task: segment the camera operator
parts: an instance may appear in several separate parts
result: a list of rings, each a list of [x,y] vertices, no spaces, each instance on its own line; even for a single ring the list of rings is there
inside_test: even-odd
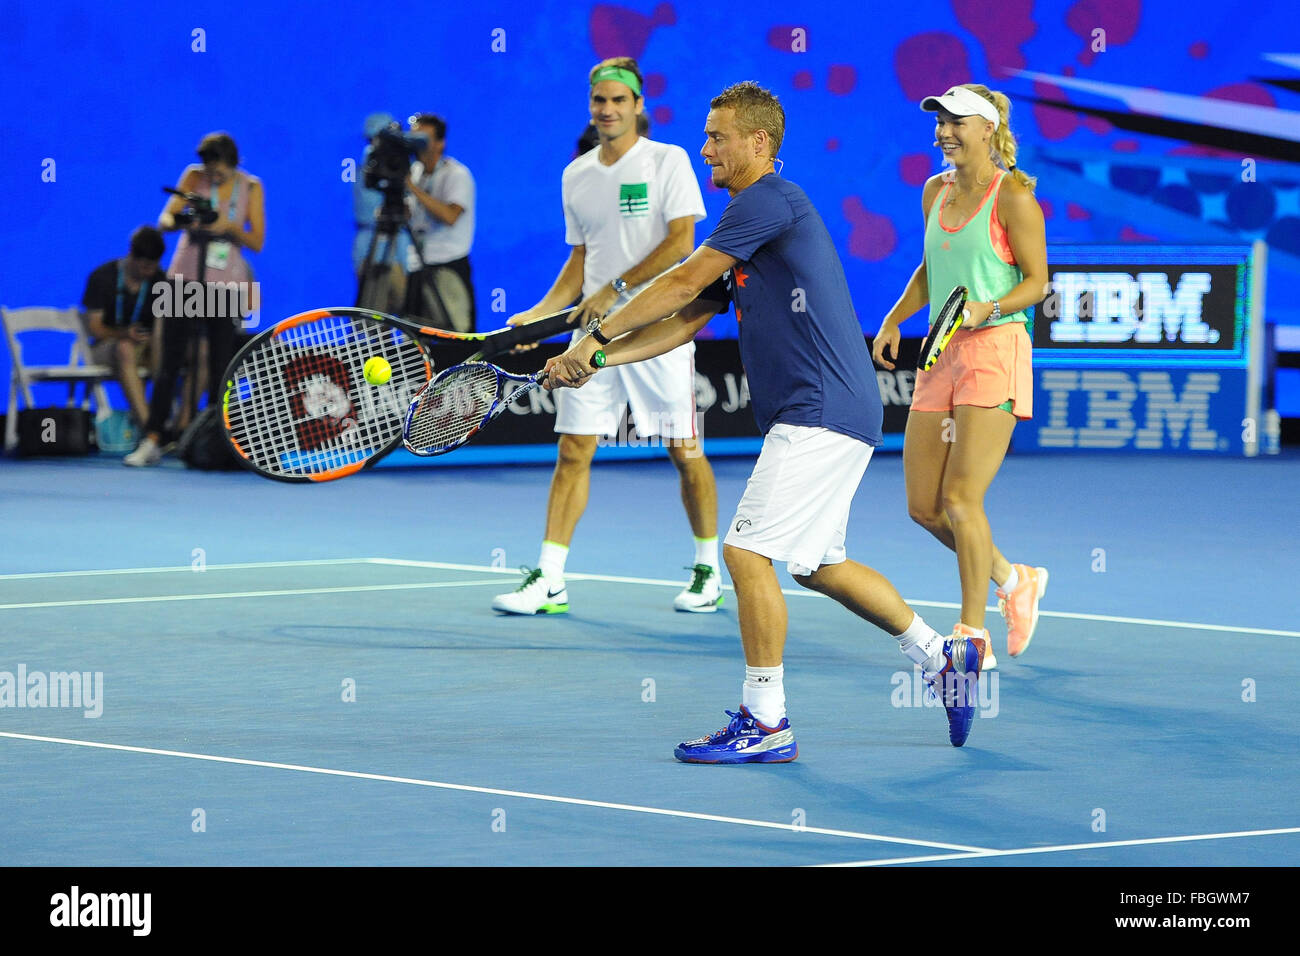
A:
[[[148,406],[138,368],[152,366],[155,315],[154,304],[159,294],[155,284],[167,281],[159,266],[165,249],[162,235],[152,226],[141,226],[131,234],[128,256],[104,263],[88,275],[82,301],[88,332],[94,341],[91,350],[94,363],[112,367],[129,403],[132,419],[142,427],[148,417]]]
[[[405,230],[395,228],[387,233],[381,229],[376,237],[378,219],[385,203],[385,193],[380,189],[369,186],[364,175],[356,178],[353,190],[354,215],[357,231],[353,248],[353,272],[361,283],[379,289],[361,305],[391,314],[401,313],[405,299],[407,258],[410,241]],[[382,148],[381,132],[400,129],[391,114],[380,112],[369,115],[364,121],[363,132],[368,144],[363,155],[362,170],[369,170],[375,165],[371,158],[376,148]],[[405,176],[396,188],[405,195]],[[363,275],[369,260],[369,275]],[[393,248],[390,255],[388,247],[391,242]]]
[[[424,262],[423,270],[413,251],[407,257],[408,274],[406,312],[442,325],[436,310],[426,303],[425,286],[438,289],[447,308],[450,327],[458,331],[469,331],[475,329],[474,291],[471,276],[469,254],[473,241],[475,218],[475,182],[468,168],[452,157],[445,155],[446,123],[441,117],[429,112],[410,117],[411,132],[426,134],[429,143],[411,170],[407,184],[412,202],[411,226],[420,244]],[[454,274],[463,286],[464,295],[448,296],[450,275]],[[436,286],[433,278],[440,273]]]
[[[224,131],[205,135],[197,149],[201,164],[190,164],[182,174],[176,191],[188,196],[172,195],[159,217],[158,226],[164,232],[184,229],[167,274],[180,279],[183,290],[188,282],[222,283],[225,290],[239,289],[237,297],[203,289],[204,315],[187,315],[184,306],[189,298],[169,300],[172,308],[162,316],[162,357],[150,403],[145,438],[123,461],[132,466],[156,465],[162,456],[162,431],[171,413],[177,379],[194,337],[206,334],[208,345],[207,380],[210,405],[220,400],[225,369],[233,355],[235,328],[243,316],[224,314],[236,310],[218,307],[214,316],[206,314],[206,303],[256,302],[252,270],[242,250],[261,251],[265,230],[263,191],[260,180],[238,167],[239,155],[235,140]],[[197,363],[190,370],[191,377],[198,375]]]

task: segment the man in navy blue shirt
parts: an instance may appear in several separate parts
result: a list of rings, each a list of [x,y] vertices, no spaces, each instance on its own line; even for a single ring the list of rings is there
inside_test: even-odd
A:
[[[580,386],[591,376],[591,356],[604,347],[608,365],[642,361],[687,341],[731,299],[737,309],[741,354],[764,445],[725,539],[724,555],[737,595],[739,622],[747,664],[740,708],[721,731],[677,746],[677,759],[701,763],[789,762],[799,751],[785,709],[782,665],[788,613],[772,561],[782,560],[800,585],[825,594],[898,639],[901,649],[941,691],[948,716],[951,743],[961,747],[969,733],[976,703],[976,683],[987,645],[982,639],[944,639],[912,611],[885,576],[846,557],[844,543],[850,504],[881,434],[882,406],[874,372],[833,240],[802,188],[775,175],[775,160],[784,132],[784,112],[775,95],[749,82],[733,85],[711,101],[702,156],[712,169],[713,182],[732,196],[714,232],[686,261],[661,276],[547,366],[552,386]]]

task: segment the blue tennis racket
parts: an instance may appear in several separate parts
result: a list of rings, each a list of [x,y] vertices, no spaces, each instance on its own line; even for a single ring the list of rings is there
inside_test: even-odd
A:
[[[426,384],[410,403],[403,428],[403,446],[416,455],[430,457],[448,453],[465,444],[486,425],[509,408],[511,404],[532,390],[542,386],[546,378],[545,370],[527,376],[512,374],[488,362],[470,361],[445,369]],[[598,369],[604,366],[605,354],[598,350],[592,357],[592,366]]]

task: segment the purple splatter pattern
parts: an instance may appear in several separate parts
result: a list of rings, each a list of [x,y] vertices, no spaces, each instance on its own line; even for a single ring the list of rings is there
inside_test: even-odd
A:
[[[794,89],[799,90],[805,90],[812,89],[814,85],[814,79],[810,70],[800,70],[793,75],[792,82]]]
[[[670,124],[673,119],[673,111],[671,107],[666,105],[659,105],[652,109],[651,114],[653,121],[656,126],[662,126]]]
[[[1112,147],[1113,151],[1131,153],[1139,151],[1140,145],[1136,139],[1127,138],[1113,141]]]
[[[1077,203],[1073,202],[1067,202],[1066,217],[1072,221],[1085,221],[1092,218],[1092,214],[1088,210]]]
[[[898,238],[894,225],[888,217],[874,213],[867,209],[859,196],[847,196],[842,203],[842,213],[851,226],[848,242],[849,256],[866,261],[877,262],[886,258],[896,249]]]
[[[1080,125],[1079,117],[1072,112],[1062,109],[1041,104],[1035,104],[1033,108],[1035,120],[1044,139],[1058,141],[1068,138]],[[1066,102],[1067,96],[1062,89],[1052,84],[1034,81],[1034,93],[1036,97]]]
[[[1205,59],[1209,53],[1209,45],[1204,39],[1191,44],[1188,49],[1188,55],[1195,59]]]
[[[767,42],[770,47],[781,52],[792,53],[796,52],[795,45],[797,41],[801,48],[801,52],[811,49],[809,32],[806,25],[781,24],[772,26],[769,30],[767,36]],[[802,30],[801,34],[795,33]]]
[[[1055,210],[1051,200],[1045,199],[1040,199],[1039,204],[1042,210],[1045,221],[1054,218]]]
[[[990,5],[984,0],[951,0],[952,9],[959,23],[979,40],[993,76],[1007,76],[1007,69],[1021,69],[1027,63],[1020,47],[1037,32],[1037,25],[1032,16],[1033,0],[1002,0],[996,6],[996,15],[990,15]]]
[[[609,4],[597,4],[592,9],[589,21],[589,30],[592,46],[598,57],[603,59],[618,56],[642,57],[654,29],[675,24],[678,18],[672,3],[662,3],[656,6],[652,14],[648,16],[626,8]]]
[[[826,151],[831,152],[837,152],[840,148],[841,143],[839,139],[835,137],[832,137],[826,140],[825,147]]]
[[[1270,90],[1262,84],[1250,82],[1240,82],[1218,87],[1204,93],[1204,97],[1262,106],[1275,107],[1277,102]]]
[[[1085,116],[1082,120],[1082,125],[1091,132],[1098,135],[1105,135],[1113,130],[1113,125],[1108,121],[1103,118],[1094,116]]]
[[[850,94],[856,88],[857,78],[856,68],[848,64],[832,64],[829,69],[827,88],[831,94],[841,96]]]
[[[1066,13],[1066,25],[1084,42],[1077,61],[1086,66],[1091,65],[1098,54],[1093,50],[1094,42],[1093,31],[1099,29],[1104,30],[1105,49],[1130,42],[1136,33],[1141,11],[1141,0],[1079,0]]]
[[[651,73],[645,75],[645,83],[643,89],[643,96],[650,98],[657,98],[665,93],[667,86],[667,79],[665,75],[661,73]]]
[[[1126,224],[1120,229],[1119,238],[1124,241],[1153,241],[1158,237],[1140,232],[1130,224]]]
[[[902,156],[899,162],[899,176],[905,184],[915,187],[923,185],[930,176],[933,167],[931,155],[925,153],[912,153]]]
[[[906,98],[918,102],[926,96],[941,93],[951,86],[969,82],[972,76],[967,51],[962,41],[951,33],[933,31],[914,35],[902,41],[895,50],[894,59],[895,74]]]

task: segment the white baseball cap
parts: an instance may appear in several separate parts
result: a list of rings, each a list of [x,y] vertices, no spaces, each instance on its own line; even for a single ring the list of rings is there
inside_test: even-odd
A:
[[[999,127],[1000,121],[997,109],[992,103],[977,93],[963,86],[953,86],[940,96],[928,96],[921,101],[920,106],[921,110],[934,112],[942,109],[955,116],[978,115],[994,124],[995,129]]]

